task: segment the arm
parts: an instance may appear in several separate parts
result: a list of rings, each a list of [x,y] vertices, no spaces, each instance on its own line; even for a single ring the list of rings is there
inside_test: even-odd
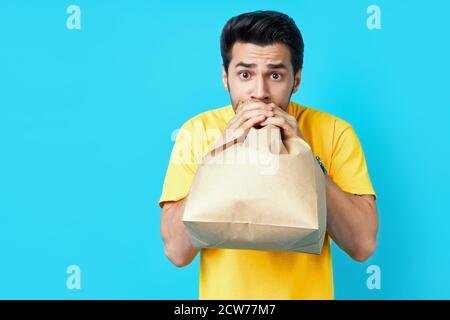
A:
[[[338,246],[358,262],[362,262],[368,259],[374,253],[376,246],[376,239],[378,228],[377,208],[375,203],[375,199],[373,195],[355,195],[344,191],[337,186],[329,176],[326,176],[327,217],[327,231]]]
[[[373,253],[376,247],[376,238],[378,227],[377,208],[375,204],[375,198],[371,195],[355,195],[344,191],[337,185],[333,181],[330,177],[326,175],[327,222],[327,231],[338,245],[342,249],[356,261],[362,262],[368,259]],[[299,128],[296,118],[289,114],[278,106],[271,104],[273,108],[274,116],[266,119],[261,125],[273,124],[279,126],[282,130],[283,138],[296,137],[304,138]]]
[[[182,219],[185,206],[185,199],[175,202],[173,201],[164,203],[160,225],[161,233],[164,243],[164,248],[165,254],[173,264],[179,267],[185,266],[191,263],[200,249],[193,247],[191,239],[184,226]],[[240,134],[240,130],[247,131],[256,124],[263,121],[266,117],[272,114],[264,103],[259,102],[247,103],[240,103],[236,111],[236,115],[229,122],[225,130],[231,135],[236,134]]]
[[[198,248],[194,248],[190,237],[186,230],[182,221],[185,205],[185,199],[174,202],[168,202],[164,203],[162,212],[160,229],[164,244],[164,252],[171,262],[178,267],[182,267],[191,263],[200,249]]]

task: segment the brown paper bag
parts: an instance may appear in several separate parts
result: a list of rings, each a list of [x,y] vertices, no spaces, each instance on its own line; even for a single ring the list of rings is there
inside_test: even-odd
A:
[[[303,139],[295,138],[282,141],[280,128],[270,125],[260,129],[252,128],[247,135],[229,139],[224,135],[204,158],[197,171],[186,200],[183,222],[192,239],[194,247],[227,248],[299,252],[320,254],[326,230],[326,207],[325,178],[309,146]]]

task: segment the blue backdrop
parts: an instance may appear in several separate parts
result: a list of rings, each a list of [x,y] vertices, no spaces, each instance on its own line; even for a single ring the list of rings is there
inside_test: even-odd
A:
[[[448,169],[450,130],[448,13],[450,9],[448,1],[261,1],[9,1],[0,3],[0,298],[110,299],[197,299],[199,259],[179,270],[166,259],[159,231],[160,209],[157,205],[172,146],[171,133],[189,118],[203,111],[229,104],[229,97],[222,85],[219,38],[222,27],[231,16],[259,9],[279,10],[293,17],[303,34],[305,45],[305,59],[301,88],[292,101],[334,114],[353,124],[362,143],[372,181],[378,196],[380,227],[378,249],[371,259],[363,263],[354,262],[336,246],[332,247],[336,298],[400,299],[413,298],[449,298],[450,238],[449,173]],[[366,25],[368,5],[378,5],[381,11],[381,29],[370,30]],[[80,266],[81,289],[69,289],[67,268],[72,265]],[[369,289],[367,267],[377,265],[381,272],[381,289]],[[67,19],[72,15],[66,11],[71,4],[80,8],[80,29],[68,28]]]

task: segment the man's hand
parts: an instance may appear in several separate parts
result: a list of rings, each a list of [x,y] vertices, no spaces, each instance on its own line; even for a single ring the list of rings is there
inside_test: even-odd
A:
[[[239,104],[236,110],[236,115],[229,121],[225,130],[226,134],[231,137],[241,136],[244,132],[246,136],[251,127],[252,128],[256,126],[270,117],[274,116],[273,106],[262,102],[256,101],[247,101]]]
[[[268,106],[272,107],[271,111],[272,110],[274,114],[273,116],[269,117],[259,124],[262,126],[266,126],[271,124],[280,127],[281,129],[282,138],[285,139],[299,137],[304,140],[304,138],[299,128],[298,123],[296,118],[285,111],[274,103],[270,103]]]
[[[240,136],[242,133],[247,134],[251,127],[266,126],[271,124],[281,128],[282,139],[286,139],[296,137],[304,138],[298,126],[298,123],[296,118],[285,111],[274,103],[267,104],[260,101],[251,100],[239,104],[236,112],[236,116],[230,120],[226,128],[227,135],[234,137]]]

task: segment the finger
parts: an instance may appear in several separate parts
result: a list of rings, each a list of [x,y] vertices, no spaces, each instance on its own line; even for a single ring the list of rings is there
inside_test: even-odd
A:
[[[275,115],[275,116],[267,118],[262,122],[259,125],[266,126],[271,124],[279,127],[285,130],[292,130],[292,127],[287,123],[286,119],[278,115]]]
[[[239,105],[236,111],[236,115],[238,115],[245,111],[257,109],[267,110],[271,110],[273,108],[272,107],[262,102],[258,101],[250,100],[252,101],[247,101]]]
[[[271,111],[264,109],[253,109],[245,111],[238,116],[237,115],[235,120],[234,118],[232,125],[231,123],[228,128],[233,129],[240,127],[241,125],[249,119],[260,115],[264,115],[266,117],[270,117],[274,115],[275,114]]]
[[[278,107],[277,107],[273,109],[273,112],[274,114],[283,118],[291,125],[293,126],[297,126],[298,124],[297,119],[293,116],[286,112],[282,109]]]
[[[250,110],[243,112],[237,121],[238,122],[241,124],[248,120],[248,119],[253,118],[257,116],[263,115],[267,117],[275,116],[273,112],[268,110],[254,109],[255,110]]]
[[[227,127],[229,129],[235,129],[239,127],[244,122],[249,119],[246,117],[243,119],[241,118],[242,114],[248,111],[255,110],[261,110],[272,111],[273,107],[266,104],[260,101],[254,100],[246,100],[248,101],[241,102],[239,103],[234,117],[228,122]],[[273,114],[269,114],[270,117]]]
[[[274,114],[279,116],[285,118],[287,122],[293,126],[297,126],[298,124],[297,119],[293,116],[291,115],[275,103],[269,103],[271,104],[267,104],[273,109],[271,109],[274,113]]]
[[[245,121],[241,127],[246,133],[250,128],[251,128],[267,119],[268,118],[263,115],[258,115]]]
[[[251,113],[251,115],[247,113],[248,114],[243,115],[242,113],[241,115],[237,116],[230,121],[227,127],[229,129],[235,129],[239,128],[242,124],[250,118],[253,117],[264,114],[263,111],[253,110]]]

